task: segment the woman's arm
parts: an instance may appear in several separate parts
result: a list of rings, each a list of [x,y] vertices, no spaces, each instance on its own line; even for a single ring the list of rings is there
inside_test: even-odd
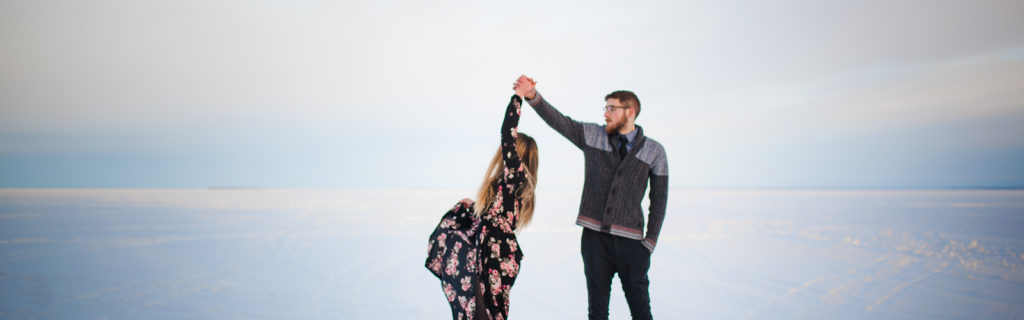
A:
[[[516,149],[517,128],[520,117],[522,99],[517,95],[513,95],[505,112],[504,119],[501,129],[501,141],[502,155],[504,162],[504,171],[499,188],[502,194],[502,205],[505,212],[513,212],[515,204],[515,193],[523,181],[525,176],[525,171],[522,166],[520,156]]]

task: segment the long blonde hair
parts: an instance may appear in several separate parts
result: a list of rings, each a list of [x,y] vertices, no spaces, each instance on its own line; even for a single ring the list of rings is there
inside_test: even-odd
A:
[[[532,218],[535,201],[535,189],[537,181],[538,155],[537,144],[533,138],[519,131],[516,140],[516,150],[526,171],[525,180],[516,192],[516,198],[521,200],[521,204],[516,229],[527,225]],[[485,178],[479,189],[475,205],[475,214],[479,216],[485,210],[493,205],[496,190],[495,186],[504,173],[504,163],[500,146],[491,161],[486,172]]]

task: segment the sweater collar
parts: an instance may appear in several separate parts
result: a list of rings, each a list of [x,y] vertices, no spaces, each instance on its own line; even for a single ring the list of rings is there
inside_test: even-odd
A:
[[[641,126],[636,125],[636,130],[633,131],[624,135],[628,139],[629,143],[634,144],[638,141],[644,137],[643,131]],[[621,134],[615,133],[613,134],[609,134],[609,138],[612,139],[617,140]]]
[[[630,143],[635,143],[637,137],[640,131],[640,127],[636,125],[636,129],[624,135],[622,134],[616,134],[616,136],[625,136]]]

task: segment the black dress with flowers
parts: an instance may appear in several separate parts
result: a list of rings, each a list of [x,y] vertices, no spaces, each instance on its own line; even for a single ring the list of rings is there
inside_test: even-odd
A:
[[[504,163],[504,174],[493,187],[496,191],[493,204],[478,216],[474,215],[472,205],[459,203],[444,215],[429,240],[426,267],[441,280],[442,289],[451,306],[454,319],[475,319],[477,314],[486,313],[490,319],[503,320],[507,318],[510,290],[519,271],[519,264],[523,256],[514,233],[519,213],[520,203],[515,194],[525,179],[525,172],[516,149],[517,127],[521,110],[521,98],[514,95],[507,108],[501,130],[501,145]],[[483,305],[477,305],[478,298]]]

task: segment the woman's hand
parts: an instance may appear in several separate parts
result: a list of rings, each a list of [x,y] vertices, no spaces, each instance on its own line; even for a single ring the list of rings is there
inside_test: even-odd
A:
[[[513,89],[514,89],[516,94],[522,97],[527,100],[535,98],[536,93],[535,89],[536,81],[522,74],[514,83]]]
[[[472,208],[474,203],[474,200],[467,198],[465,198],[460,201],[460,204],[465,208]]]

